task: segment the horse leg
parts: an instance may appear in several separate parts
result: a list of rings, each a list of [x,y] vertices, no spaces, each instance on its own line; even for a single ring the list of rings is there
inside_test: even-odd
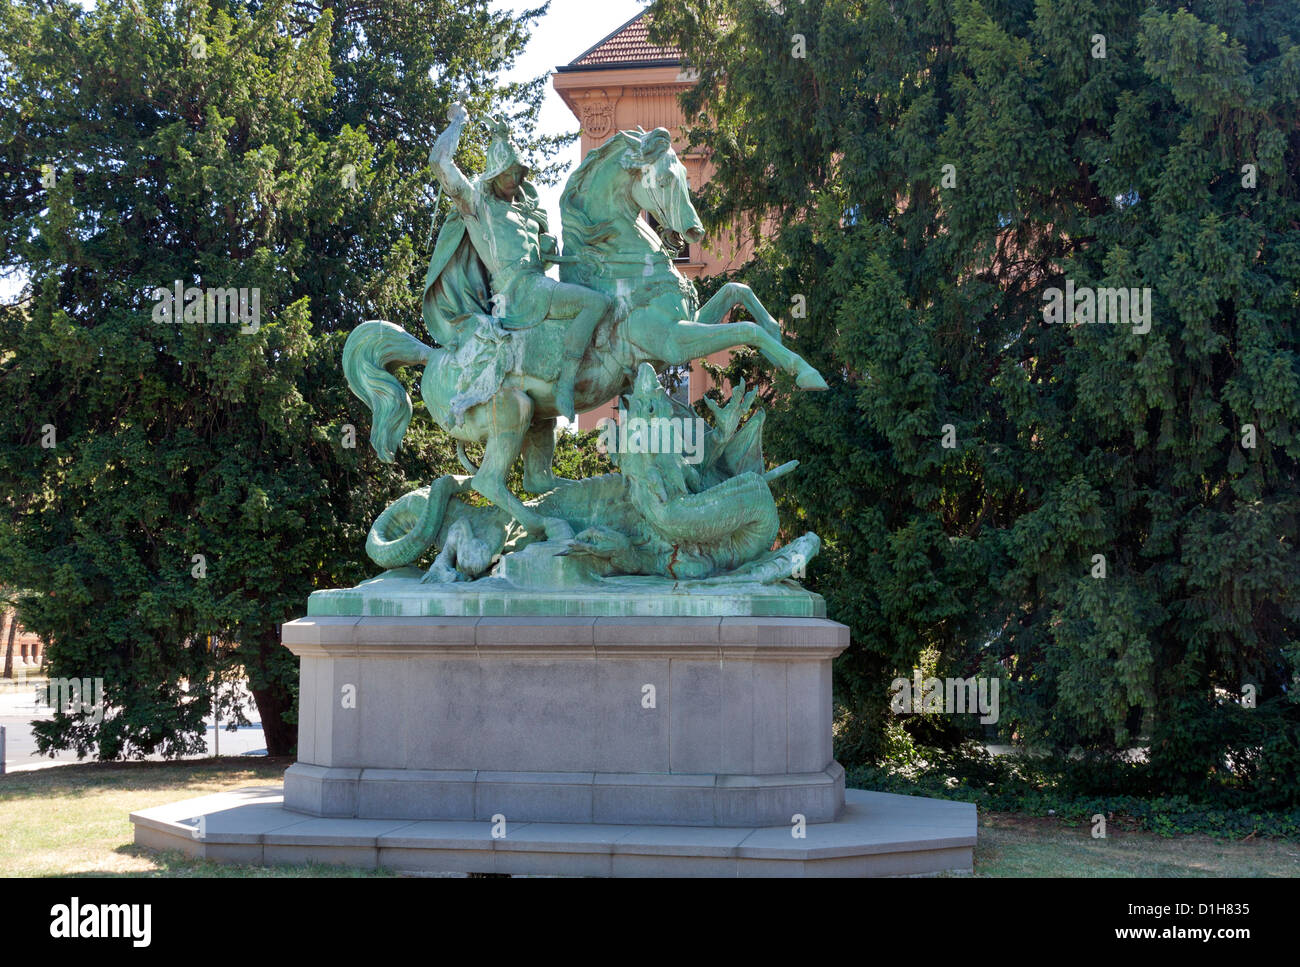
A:
[[[471,482],[474,489],[490,502],[513,516],[532,534],[543,535],[552,541],[573,538],[572,528],[562,519],[544,517],[526,506],[508,489],[507,474],[520,455],[525,437],[532,420],[533,403],[526,393],[518,389],[503,389],[496,397],[471,409],[466,415],[466,424],[480,430],[479,438],[486,440],[483,460]]]
[[[526,433],[522,445],[523,467],[523,489],[531,493],[540,494],[554,490],[562,481],[553,474],[552,463],[555,446],[555,418],[535,420]]]
[[[783,338],[779,323],[766,309],[748,285],[737,282],[729,282],[720,288],[699,310],[694,321],[707,324],[717,324],[735,305],[743,305],[751,313],[758,324],[770,335],[779,341]]]
[[[707,356],[715,352],[740,346],[752,346],[773,365],[796,376],[796,384],[800,389],[823,390],[828,387],[816,369],[757,324],[750,322],[724,323],[707,323],[679,321],[664,328],[660,338],[654,342],[656,349],[654,355],[670,365],[684,365],[695,359]]]
[[[730,282],[721,287],[697,312],[694,322],[709,325],[717,325],[728,312],[737,305],[743,305],[754,317],[758,325],[788,356],[788,366],[767,353],[759,343],[750,343],[772,362],[796,376],[796,384],[800,389],[823,390],[827,388],[825,381],[815,369],[797,354],[783,346],[779,323],[766,309],[749,286],[738,282]]]

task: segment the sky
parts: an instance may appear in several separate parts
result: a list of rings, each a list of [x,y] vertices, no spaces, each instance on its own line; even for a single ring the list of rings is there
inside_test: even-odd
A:
[[[548,12],[537,22],[526,49],[506,75],[508,79],[527,80],[554,69],[557,65],[566,64],[635,15],[648,4],[644,0],[552,0]],[[572,133],[578,130],[578,121],[548,83],[540,118],[540,132],[544,134]],[[558,229],[558,199],[563,186],[563,178],[555,186],[538,186],[541,202],[552,216],[552,224]],[[0,300],[13,301],[21,287],[22,279],[15,275],[0,278]],[[576,142],[561,157],[570,171],[579,161],[579,147]],[[499,10],[523,10],[536,3],[493,1],[492,6]],[[83,7],[94,5],[90,0],[81,0]]]
[[[549,11],[537,24],[525,51],[506,75],[509,80],[526,80],[568,63],[648,6],[646,0],[551,0]],[[580,123],[549,83],[540,115],[540,134],[574,133]],[[552,225],[558,228],[558,200],[563,187],[563,178],[555,186],[538,186],[541,202],[552,216]],[[575,142],[561,158],[567,161],[567,170],[571,171],[580,162],[579,145]],[[532,4],[501,2],[491,4],[496,9],[523,10]]]

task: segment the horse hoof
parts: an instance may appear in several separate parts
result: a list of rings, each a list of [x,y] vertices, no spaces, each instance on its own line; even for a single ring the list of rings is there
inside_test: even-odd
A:
[[[809,368],[799,374],[796,380],[796,384],[799,389],[814,391],[823,391],[828,389],[828,385],[819,373],[814,369]]]

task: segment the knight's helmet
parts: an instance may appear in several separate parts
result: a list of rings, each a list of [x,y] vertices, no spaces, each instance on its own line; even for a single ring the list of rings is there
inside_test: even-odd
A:
[[[491,139],[486,154],[486,166],[482,176],[483,182],[489,182],[516,164],[522,169],[521,180],[527,177],[530,172],[529,166],[520,160],[517,148],[511,139],[508,125],[497,117],[491,116],[483,122]]]

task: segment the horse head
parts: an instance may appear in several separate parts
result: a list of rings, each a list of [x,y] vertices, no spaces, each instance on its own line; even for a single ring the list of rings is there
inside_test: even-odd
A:
[[[639,146],[624,153],[619,164],[632,175],[631,196],[638,209],[651,213],[660,225],[682,237],[687,243],[696,244],[703,240],[704,230],[690,197],[687,172],[672,148],[670,133],[661,127],[648,132],[639,132]]]
[[[663,127],[651,131],[619,131],[603,144],[591,150],[570,177],[560,200],[566,242],[581,246],[644,246],[644,234],[634,229],[642,210],[651,214],[663,229],[681,236],[687,243],[699,243],[705,232],[691,200],[687,173],[672,147],[670,133]]]

